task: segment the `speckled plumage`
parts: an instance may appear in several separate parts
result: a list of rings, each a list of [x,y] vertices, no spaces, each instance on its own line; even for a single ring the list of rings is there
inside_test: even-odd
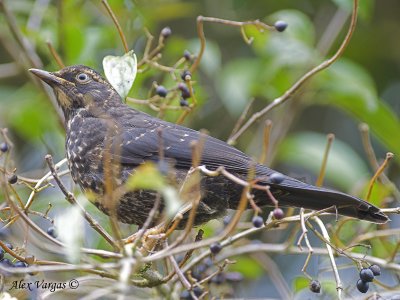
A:
[[[200,133],[185,127],[163,121],[141,112],[137,111],[122,103],[119,96],[112,86],[93,70],[84,66],[72,66],[53,73],[33,69],[32,72],[51,86],[65,115],[66,127],[66,152],[73,180],[85,191],[95,195],[95,205],[105,213],[109,213],[109,204],[104,202],[104,155],[114,162],[118,162],[119,170],[115,178],[117,186],[125,182],[138,166],[147,161],[159,162],[159,129],[162,133],[163,154],[166,161],[174,164],[175,176],[178,185],[185,177],[192,164],[191,142],[199,140]],[[340,192],[313,186],[283,175],[285,179],[278,184],[269,181],[269,177],[274,171],[262,165],[256,165],[256,175],[259,184],[269,184],[273,193],[278,198],[280,206],[291,206],[315,209],[323,209],[335,205],[340,214],[380,223],[387,222],[387,218],[378,208],[362,200]],[[222,176],[217,177],[203,177],[201,181],[202,200],[196,215],[196,224],[200,224],[223,215],[228,208],[236,209],[243,188]],[[223,166],[238,177],[245,178],[252,160],[245,154],[221,141],[211,137],[205,137],[201,161],[207,168],[212,169]],[[121,222],[142,225],[145,221],[154,204],[156,193],[148,190],[140,190],[123,194],[116,206],[117,216]],[[272,204],[264,192],[255,191],[255,200],[259,206]]]

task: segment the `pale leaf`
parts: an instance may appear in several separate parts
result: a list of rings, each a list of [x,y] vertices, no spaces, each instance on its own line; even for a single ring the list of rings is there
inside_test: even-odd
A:
[[[105,75],[110,84],[112,85],[121,97],[123,100],[127,96],[132,86],[136,76],[137,70],[137,61],[135,53],[132,50],[122,56],[108,56],[104,57],[103,62],[103,67]]]

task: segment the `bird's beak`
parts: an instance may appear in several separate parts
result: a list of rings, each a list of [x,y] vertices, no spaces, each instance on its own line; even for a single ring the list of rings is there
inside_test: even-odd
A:
[[[53,73],[38,69],[32,69],[34,68],[30,69],[29,70],[29,71],[42,80],[48,84],[53,87],[56,86],[64,85],[70,83],[70,82],[60,77],[59,77]]]

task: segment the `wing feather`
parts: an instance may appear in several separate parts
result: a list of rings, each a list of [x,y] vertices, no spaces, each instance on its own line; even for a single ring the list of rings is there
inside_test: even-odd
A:
[[[119,158],[122,164],[135,166],[141,164],[147,160],[154,161],[159,161],[160,139],[158,131],[161,129],[161,133],[164,155],[166,159],[175,160],[175,168],[189,168],[192,164],[192,155],[191,142],[200,140],[200,132],[174,124],[162,121],[157,122],[153,121],[140,124],[137,126],[124,129],[122,135],[115,137],[115,141],[120,145],[119,154],[115,153]],[[206,135],[202,153],[201,163],[210,168],[216,168],[219,166],[223,166],[229,170],[240,172],[246,172],[252,160],[242,152],[224,142]]]

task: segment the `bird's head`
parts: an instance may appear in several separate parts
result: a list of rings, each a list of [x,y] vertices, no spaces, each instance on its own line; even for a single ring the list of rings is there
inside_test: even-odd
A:
[[[52,87],[56,96],[58,102],[66,116],[81,108],[92,109],[106,109],[110,105],[121,102],[120,97],[113,87],[98,73],[94,70],[88,67],[81,65],[72,66],[66,67],[56,72],[49,72],[38,69],[32,69],[28,70]]]

